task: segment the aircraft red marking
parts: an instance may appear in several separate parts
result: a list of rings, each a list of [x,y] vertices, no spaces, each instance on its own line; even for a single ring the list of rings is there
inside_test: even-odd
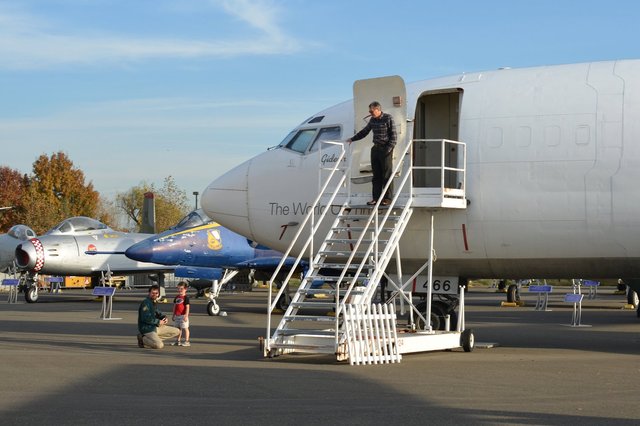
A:
[[[467,240],[466,226],[463,222],[462,227],[463,239],[464,243],[465,251],[469,251],[468,241]]]

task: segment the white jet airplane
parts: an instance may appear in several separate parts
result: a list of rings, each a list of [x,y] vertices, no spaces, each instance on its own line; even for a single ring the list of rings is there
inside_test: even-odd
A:
[[[394,118],[399,138],[395,150],[397,205],[411,201],[413,211],[399,243],[404,275],[416,273],[429,257],[431,234],[436,255],[432,275],[460,278],[524,278],[619,277],[638,291],[640,283],[640,205],[637,186],[640,181],[640,60],[615,61],[474,72],[406,84],[398,77],[364,80],[354,83],[354,99],[317,113],[297,126],[278,146],[260,154],[218,177],[203,192],[202,205],[207,214],[225,227],[282,252],[286,251],[297,229],[311,209],[318,214],[328,208],[334,216],[344,202],[359,209],[371,196],[369,153],[371,136],[352,144],[321,146],[320,140],[345,140],[366,125],[368,103],[377,100]],[[331,166],[338,160],[342,149],[346,149],[347,187],[329,204],[311,205],[323,181],[318,166]],[[407,185],[400,185],[400,172],[408,167],[414,172]],[[329,228],[327,224],[315,238],[314,246],[319,248]],[[441,201],[432,201],[434,192]],[[429,221],[433,212],[433,232]]]
[[[36,237],[36,233],[30,228],[25,225],[13,225],[6,234],[0,234],[0,273],[9,269],[15,261],[15,250],[17,246],[26,241]]]

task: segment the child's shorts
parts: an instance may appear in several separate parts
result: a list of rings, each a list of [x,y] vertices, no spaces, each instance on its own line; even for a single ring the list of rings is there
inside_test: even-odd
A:
[[[174,326],[180,329],[185,329],[189,328],[189,322],[187,317],[187,319],[182,315],[177,315],[176,317],[175,315]]]

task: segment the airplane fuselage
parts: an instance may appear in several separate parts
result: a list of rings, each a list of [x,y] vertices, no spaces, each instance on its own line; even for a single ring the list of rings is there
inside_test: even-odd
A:
[[[47,233],[37,238],[33,238],[18,245],[14,252],[18,266],[34,273],[40,273],[50,275],[73,275],[84,276],[97,275],[108,270],[119,273],[130,273],[150,271],[168,271],[173,269],[163,265],[135,261],[128,258],[124,255],[125,250],[132,245],[149,237],[149,234],[119,232],[115,231],[92,219],[79,217],[67,219]],[[90,229],[81,228],[86,222],[96,226]],[[75,222],[76,229],[72,228]]]
[[[412,139],[452,139],[467,143],[466,196],[470,204],[464,209],[442,209],[435,212],[435,274],[465,277],[498,277],[503,278],[640,277],[640,209],[636,186],[640,178],[640,60],[630,60],[472,73],[413,83],[406,89],[406,115],[395,124],[400,127],[398,148]],[[285,250],[319,188],[319,163],[329,163],[338,156],[338,148],[300,149],[285,142],[278,148],[264,152],[213,181],[204,191],[202,203],[206,213],[228,228],[278,250]],[[400,244],[405,273],[417,269],[428,258],[429,210],[416,208]],[[365,124],[354,117],[353,102],[346,102],[312,116],[293,131],[338,127],[340,139],[347,139]],[[352,191],[364,201],[370,198],[370,183],[357,183],[357,177],[367,177],[366,161],[370,142],[362,140],[347,148],[352,168]]]
[[[274,258],[276,266],[283,254],[272,250],[253,247],[246,238],[228,230],[215,223],[210,223],[198,227],[166,233],[147,239],[132,246],[126,251],[126,255],[133,259],[167,265],[203,267],[210,268],[238,268],[248,261],[264,258]]]

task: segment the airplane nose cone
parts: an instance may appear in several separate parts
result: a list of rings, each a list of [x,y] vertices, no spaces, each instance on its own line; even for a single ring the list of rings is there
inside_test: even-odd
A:
[[[18,267],[26,269],[30,271],[37,272],[41,270],[44,265],[44,251],[41,242],[36,238],[22,243],[16,247],[15,254],[16,263]]]
[[[203,192],[201,204],[206,214],[217,222],[226,227],[250,238],[254,237],[248,234],[249,227],[248,194],[248,183],[252,160],[249,160],[224,174],[212,182]]]
[[[131,246],[125,251],[125,255],[129,258],[136,261],[143,262],[154,262],[154,252],[152,243],[148,240],[144,240]]]

